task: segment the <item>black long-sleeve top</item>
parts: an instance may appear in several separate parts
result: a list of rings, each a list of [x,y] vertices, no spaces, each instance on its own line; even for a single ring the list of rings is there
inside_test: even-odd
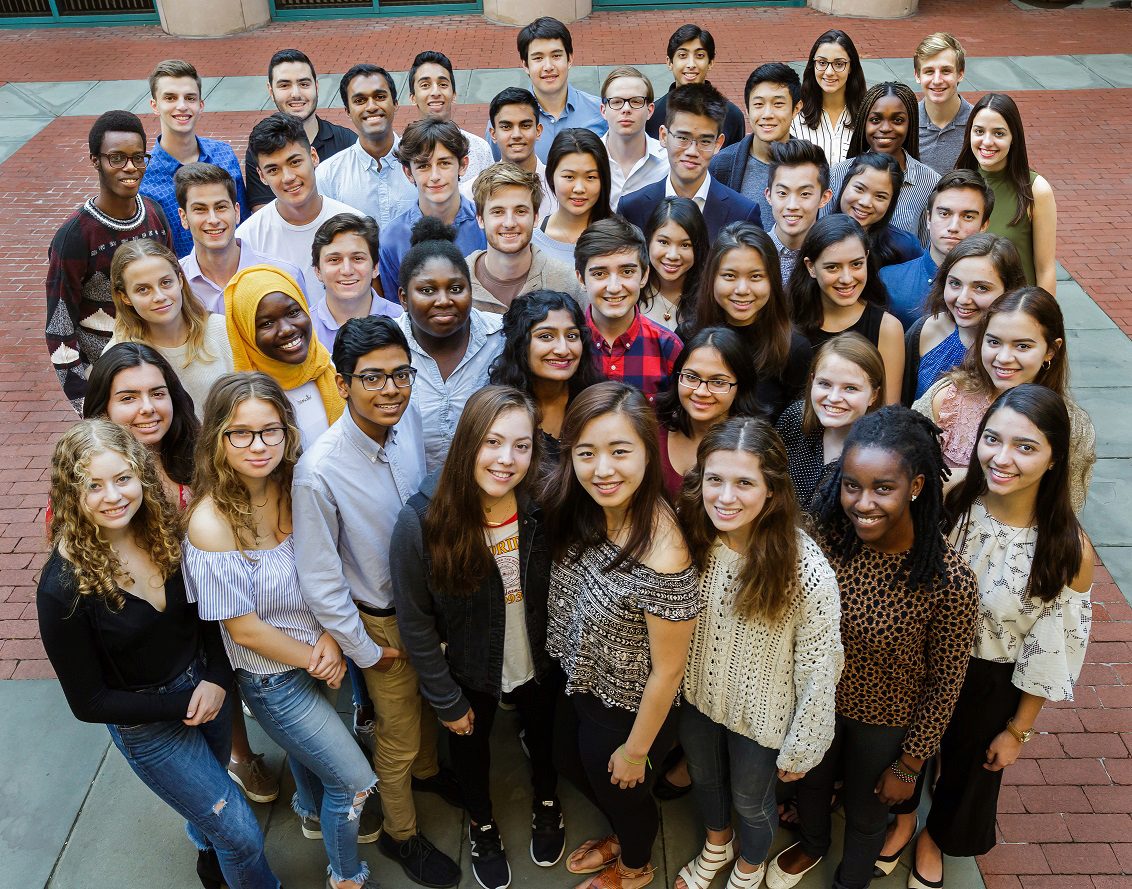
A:
[[[127,593],[122,610],[114,611],[102,599],[78,596],[71,565],[57,550],[52,552],[42,571],[37,593],[37,607],[42,641],[72,711],[79,720],[92,723],[133,724],[185,719],[192,690],[169,694],[142,693],[138,690],[167,684],[186,670],[203,650],[207,664],[202,679],[229,689],[233,676],[216,623],[199,620],[196,604],[187,601],[181,569],[176,570],[165,582],[166,608],[161,613],[145,600]]]

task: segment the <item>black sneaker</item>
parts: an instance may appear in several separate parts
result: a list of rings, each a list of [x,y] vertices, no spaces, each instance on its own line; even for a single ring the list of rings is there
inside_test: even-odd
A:
[[[377,844],[379,851],[401,865],[407,877],[417,884],[436,889],[446,889],[457,886],[460,880],[460,869],[454,861],[439,850],[420,832],[402,841],[395,840],[387,832],[381,835]]]
[[[460,809],[464,809],[463,794],[459,782],[454,773],[449,769],[442,768],[437,774],[428,778],[412,778],[412,791],[431,793],[438,795],[448,804]]]
[[[506,889],[511,883],[511,871],[505,855],[497,824],[491,821],[477,826],[469,823],[469,835],[473,873],[479,885],[485,889]]]
[[[530,853],[532,859],[539,867],[551,867],[558,863],[564,852],[566,835],[560,802],[556,799],[536,801],[533,808]]]
[[[383,817],[380,796],[376,790],[367,797],[363,807],[360,818],[358,844],[375,843],[382,834]]]

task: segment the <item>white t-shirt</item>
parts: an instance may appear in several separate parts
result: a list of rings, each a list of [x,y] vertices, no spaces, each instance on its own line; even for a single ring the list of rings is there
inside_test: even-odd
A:
[[[302,447],[306,451],[330,426],[321,394],[316,383],[312,380],[294,389],[284,391],[294,408],[296,424],[300,430]]]
[[[516,514],[507,522],[497,527],[485,526],[488,544],[503,582],[505,601],[505,631],[502,673],[502,692],[507,693],[523,685],[534,677],[534,667],[526,625],[524,596],[521,588],[518,519]]]

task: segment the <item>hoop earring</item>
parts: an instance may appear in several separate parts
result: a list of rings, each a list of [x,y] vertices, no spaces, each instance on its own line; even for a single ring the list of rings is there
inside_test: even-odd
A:
[[[1048,370],[1052,367],[1052,359],[1047,359],[1042,365],[1043,369]]]

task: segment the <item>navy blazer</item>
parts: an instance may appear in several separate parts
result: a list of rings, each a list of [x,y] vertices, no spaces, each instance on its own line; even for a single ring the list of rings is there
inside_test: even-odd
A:
[[[746,221],[762,227],[761,214],[757,204],[712,177],[703,212],[710,241],[714,242],[720,230],[731,222]],[[617,212],[643,230],[648,219],[655,208],[665,197],[667,178],[621,197]]]

